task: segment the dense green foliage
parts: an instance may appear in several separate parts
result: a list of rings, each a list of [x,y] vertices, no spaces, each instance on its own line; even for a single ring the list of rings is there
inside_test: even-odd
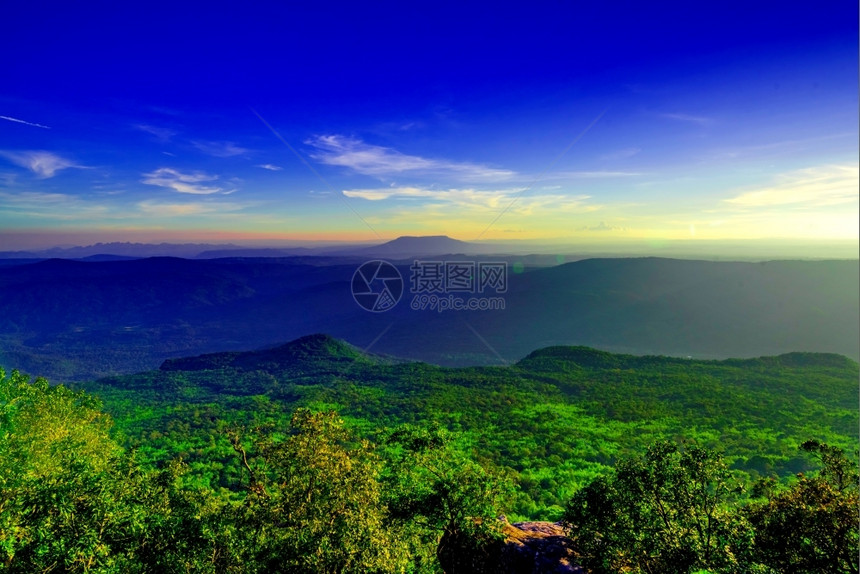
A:
[[[206,498],[179,488],[177,479],[183,469],[175,462],[160,470],[144,470],[130,453],[124,451],[109,435],[110,418],[99,411],[96,399],[60,386],[52,387],[42,378],[30,383],[27,378],[14,371],[8,376],[0,369],[0,534],[0,563],[5,571],[16,573],[49,572],[153,572],[168,564],[173,571],[184,571],[187,552],[206,541],[200,515],[208,508]]]
[[[726,470],[718,454],[694,446],[683,451],[669,442],[655,443],[644,456],[622,460],[612,476],[599,478],[575,494],[569,503],[564,517],[583,565],[594,574],[610,574],[618,572],[684,574],[700,571],[731,573],[763,573],[846,574],[858,572],[858,522],[860,515],[857,466],[839,449],[813,440],[800,445],[802,450],[816,454],[822,468],[816,477],[800,474],[789,488],[777,488],[770,480],[756,484],[755,493],[768,495],[742,506],[738,502],[743,488]]]
[[[602,477],[576,493],[569,503],[565,517],[587,568],[596,574],[624,571],[647,572],[686,573],[695,568],[721,568],[735,563],[730,544],[740,535],[741,528],[729,510],[737,500],[737,492],[732,492],[730,475],[717,456],[706,450],[695,447],[682,452],[673,443],[661,442],[651,446],[643,457],[620,461],[613,478]]]
[[[500,483],[473,462],[461,459],[450,450],[444,432],[422,446],[414,439],[420,431],[405,428],[392,433],[385,449],[355,437],[334,413],[297,409],[287,425],[225,432],[234,452],[229,462],[244,478],[234,491],[215,491],[181,479],[194,471],[177,459],[156,470],[140,463],[109,436],[110,418],[99,411],[97,401],[88,395],[28,378],[13,370],[10,376],[0,372],[0,571],[14,573],[53,572],[144,573],[194,572],[279,573],[338,573],[439,572],[434,550],[443,534],[454,529],[487,538],[492,532],[490,517],[503,490]],[[408,453],[420,458],[406,472]]]
[[[366,440],[350,446],[352,437],[334,413],[315,413],[302,409],[293,414],[288,438],[269,431],[255,440],[256,454],[250,459],[241,438],[233,434],[233,444],[248,474],[247,492],[236,519],[243,541],[238,550],[246,571],[277,572],[391,572],[404,570],[409,556],[396,530],[385,527],[386,507],[382,504],[379,478],[380,460]]]
[[[703,361],[663,357],[635,357],[573,347],[554,347],[537,351],[513,366],[455,369],[369,357],[336,340],[313,335],[281,347],[253,353],[226,353],[169,361],[158,371],[105,379],[85,386],[103,399],[128,444],[137,447],[141,459],[157,464],[179,456],[193,469],[185,479],[195,484],[235,490],[241,479],[239,469],[230,463],[235,453],[224,431],[230,426],[287,425],[294,408],[335,409],[360,436],[382,444],[381,429],[407,423],[435,424],[454,433],[454,450],[490,469],[505,469],[519,487],[508,513],[513,517],[557,519],[572,493],[608,471],[620,457],[641,452],[656,440],[690,440],[719,452],[730,470],[741,472],[746,483],[771,475],[784,479],[811,468],[809,459],[799,454],[796,446],[811,437],[852,452],[858,437],[858,364],[841,356],[797,353],[751,360]]]
[[[232,477],[228,488],[210,482],[217,461],[200,456],[194,463],[123,447],[111,434],[112,421],[91,395],[0,370],[0,572],[51,572],[133,573],[192,572],[230,573],[297,572],[320,573],[438,573],[440,557],[463,556],[479,569],[487,553],[500,550],[500,523],[493,518],[511,505],[516,471],[490,470],[464,454],[470,433],[452,434],[437,422],[401,425],[373,433],[356,418],[349,426],[333,412],[296,408],[286,420],[275,400],[251,397],[260,410],[242,426],[205,416],[213,431],[209,448],[224,440],[223,477]],[[800,447],[822,470],[798,476],[786,486],[773,478],[758,481],[747,494],[742,474],[730,471],[719,452],[663,440],[647,446],[645,454],[620,458],[615,471],[592,480],[567,501],[564,519],[582,561],[592,572],[667,572],[856,573],[858,497],[856,455],[851,459],[839,448],[812,439]],[[330,363],[360,360],[346,348],[329,348]]]
[[[746,508],[748,519],[755,529],[754,551],[757,556],[780,572],[858,573],[858,519],[860,515],[860,495],[858,491],[858,472],[856,464],[847,459],[840,449],[815,441],[808,441],[800,447],[805,451],[814,455],[822,466],[821,472],[812,478],[799,474],[798,479],[788,490],[767,490],[770,499]]]

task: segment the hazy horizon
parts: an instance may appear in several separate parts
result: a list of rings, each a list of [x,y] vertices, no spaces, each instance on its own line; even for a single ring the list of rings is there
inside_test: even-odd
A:
[[[564,256],[588,256],[637,257],[646,256],[738,260],[765,259],[858,259],[859,243],[849,240],[840,241],[822,240],[800,242],[796,240],[653,240],[602,242],[595,241],[563,242],[548,240],[487,240],[471,241],[445,236],[399,236],[423,239],[442,237],[465,242],[469,246],[484,249],[485,253],[516,255],[543,255],[554,254],[560,257],[559,262],[564,262]],[[0,241],[6,253],[35,253],[105,247],[104,251],[98,253],[110,254],[118,251],[117,247],[199,246],[202,252],[208,247],[234,249],[306,249],[309,255],[325,255],[330,250],[377,246],[395,239],[363,241],[335,240],[284,240],[214,237],[210,240],[188,241],[181,238],[147,241],[145,236],[132,238],[129,242],[120,237],[95,237],[95,241],[87,242],[84,235],[66,236],[67,241],[75,237],[84,242],[51,243],[44,235],[34,237],[26,235],[20,237],[0,231]]]

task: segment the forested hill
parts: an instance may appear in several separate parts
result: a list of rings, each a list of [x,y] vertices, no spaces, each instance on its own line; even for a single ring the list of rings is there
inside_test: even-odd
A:
[[[146,459],[157,461],[179,456],[190,462],[203,482],[228,488],[239,479],[225,431],[231,425],[285,424],[296,407],[337,410],[359,432],[372,439],[384,428],[406,423],[437,424],[457,433],[457,447],[470,458],[511,473],[520,490],[511,512],[514,516],[556,518],[573,491],[606,471],[621,455],[640,452],[658,438],[692,442],[721,451],[733,467],[751,478],[771,475],[788,476],[808,468],[808,460],[798,454],[797,446],[810,437],[854,451],[858,437],[858,363],[839,355],[799,353],[745,360],[708,361],[671,357],[619,355],[582,347],[552,347],[533,352],[518,363],[503,367],[447,368],[362,354],[351,345],[324,335],[313,335],[270,349],[245,353],[218,353],[164,362],[160,370],[103,379],[83,385],[103,398],[106,410],[116,418],[118,428]]]
[[[239,370],[257,370],[261,369],[283,371],[309,368],[311,373],[318,374],[323,365],[338,364],[346,364],[353,361],[369,360],[364,354],[349,344],[326,335],[318,335],[305,336],[290,343],[259,351],[210,353],[194,357],[167,360],[159,367],[163,371],[192,371],[228,368]]]

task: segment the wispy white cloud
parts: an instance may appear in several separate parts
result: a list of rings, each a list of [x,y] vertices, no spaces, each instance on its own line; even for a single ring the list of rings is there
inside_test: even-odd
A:
[[[858,186],[860,186],[860,168],[856,165],[827,165],[798,170],[779,176],[773,184],[757,189],[745,191],[724,201],[739,207],[755,207],[797,205],[823,207],[858,203]]]
[[[147,200],[131,204],[119,202],[103,193],[88,197],[69,194],[30,191],[20,192],[9,192],[0,190],[0,213],[13,213],[17,218],[22,216],[62,221],[82,221],[91,223],[96,220],[103,222],[107,220],[121,220],[125,226],[132,217],[138,216],[157,220],[161,217],[170,217],[204,215],[210,217],[235,217],[236,213],[254,205],[250,203],[228,202],[208,198],[201,201],[178,202]]]
[[[146,200],[136,204],[138,211],[148,216],[163,217],[171,217],[197,215],[206,215],[234,213],[244,208],[244,206],[236,203],[208,202],[169,203]]]
[[[43,125],[36,123],[30,122],[23,120],[7,116],[0,115],[0,119],[23,124],[29,126],[36,127],[44,129],[52,129],[48,126]]]
[[[152,135],[159,141],[163,143],[167,142],[179,132],[168,128],[159,127],[146,124],[135,124],[134,128]]]
[[[278,171],[282,170],[282,167],[276,165],[270,164],[259,164],[254,167],[257,167],[268,170],[273,171]]]
[[[619,178],[640,176],[645,174],[640,172],[620,171],[563,171],[550,174],[546,177],[549,179],[568,178],[598,179],[603,178]]]
[[[4,157],[13,163],[30,170],[41,178],[48,178],[52,177],[59,171],[67,168],[76,167],[82,167],[69,160],[51,152],[43,151],[0,151],[0,156]]]
[[[714,123],[714,119],[703,116],[699,116],[685,113],[662,113],[660,116],[667,119],[677,120],[678,121],[694,123],[703,126],[709,125]]]
[[[171,116],[181,116],[185,114],[183,112],[175,109],[159,106],[147,106],[148,110],[158,113]]]
[[[390,188],[343,190],[345,197],[362,199],[370,201],[397,200],[403,203],[421,204],[422,208],[444,207],[449,213],[453,207],[462,212],[468,211],[484,214],[510,208],[512,213],[516,212],[523,213],[546,208],[561,210],[582,207],[591,197],[587,195],[570,195],[562,193],[533,193],[523,194],[524,188],[496,190],[454,189],[435,189],[415,187],[388,187]]]
[[[210,175],[202,172],[184,173],[172,168],[160,168],[152,172],[144,175],[143,183],[167,188],[180,193],[200,195],[206,195],[231,192],[236,190],[226,190],[220,187],[209,185],[200,185],[209,182],[213,182],[218,179],[218,175]]]
[[[599,224],[592,226],[584,226],[577,229],[580,231],[594,231],[598,232],[619,231],[626,231],[626,228],[617,226],[608,225],[605,221],[601,221]]]
[[[304,142],[316,148],[317,152],[312,154],[313,158],[325,164],[346,167],[362,174],[383,177],[409,173],[444,175],[454,177],[467,182],[494,182],[507,180],[516,175],[514,171],[494,168],[478,164],[426,158],[402,153],[390,148],[368,144],[358,139],[337,135],[326,135],[313,138]]]
[[[549,227],[568,229],[571,218],[598,211],[604,206],[592,204],[588,196],[572,196],[560,194],[534,196],[527,194],[520,197],[508,191],[500,193],[495,197],[481,197],[458,196],[449,197],[450,201],[431,201],[422,199],[389,203],[380,202],[379,211],[368,206],[362,208],[362,216],[373,226],[396,226],[430,232],[437,232],[456,229],[460,233],[469,230],[477,236],[487,224],[502,216],[506,226],[517,225],[532,229],[545,229]]]
[[[343,195],[350,198],[358,198],[373,201],[383,200],[392,198],[429,197],[439,193],[432,190],[410,187],[393,188],[366,189],[344,190]]]
[[[251,151],[241,147],[232,142],[226,141],[206,141],[198,140],[191,143],[202,152],[213,157],[224,158],[243,155]]]
[[[79,200],[74,196],[66,194],[28,191],[16,192],[10,192],[0,191],[0,198],[3,198],[5,204],[10,204],[28,206],[37,206],[47,204],[65,203]]]
[[[627,159],[636,155],[642,151],[640,147],[628,147],[612,152],[603,155],[600,159],[613,161],[614,160],[620,160]]]
[[[796,153],[808,150],[816,150],[820,153],[829,149],[828,141],[846,139],[856,140],[858,136],[857,132],[844,132],[799,139],[779,139],[775,141],[753,145],[718,150],[714,157],[718,159],[734,159],[740,157],[770,157]]]
[[[503,206],[510,202],[520,190],[505,190],[497,191],[466,189],[446,189],[442,190],[416,187],[388,187],[390,188],[344,190],[343,194],[347,197],[364,199],[370,201],[378,201],[391,199],[404,200],[423,200],[427,202],[455,204],[461,207],[468,206],[478,206],[484,208],[495,209]]]
[[[110,208],[102,203],[90,201],[74,195],[67,194],[32,191],[12,192],[0,191],[0,211],[13,212],[18,216],[26,216],[65,221],[79,220],[92,221],[93,217],[104,218],[110,216]]]

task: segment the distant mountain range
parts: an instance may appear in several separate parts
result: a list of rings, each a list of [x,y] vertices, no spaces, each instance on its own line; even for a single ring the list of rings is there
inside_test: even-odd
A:
[[[504,304],[504,310],[446,311],[420,309],[421,295],[412,293],[410,264],[396,264],[404,282],[404,297],[389,311],[374,314],[358,306],[350,291],[351,279],[364,258],[293,257],[196,260],[169,258],[82,262],[57,259],[5,266],[0,278],[0,365],[50,377],[55,381],[78,380],[155,368],[167,359],[209,352],[258,349],[312,333],[325,332],[372,352],[445,365],[501,364],[514,361],[543,346],[584,345],[617,352],[703,358],[751,357],[801,351],[838,353],[855,359],[860,355],[859,261],[778,261],[762,263],[716,262],[650,258],[632,259],[590,259],[551,267],[509,266],[507,291],[496,295]]]
[[[403,236],[383,244],[353,251],[354,254],[402,259],[442,255],[469,254],[484,254],[501,251],[497,246],[461,241],[445,236]]]
[[[208,244],[150,244],[117,242],[111,243],[99,243],[87,246],[61,247],[35,251],[0,251],[0,259],[47,259],[51,258],[78,259],[99,258],[106,260],[111,257],[134,257],[139,258],[154,257],[211,258],[236,257],[284,257],[317,255],[322,256],[371,256],[395,258],[404,258],[454,254],[469,254],[494,253],[511,250],[511,246],[504,247],[491,244],[470,243],[453,239],[446,236],[404,236],[375,246],[349,244],[302,247],[247,247],[231,244],[212,245]]]
[[[320,257],[365,258],[374,257],[404,260],[412,258],[457,255],[524,257],[529,255],[546,263],[554,264],[591,257],[633,257],[654,256],[718,260],[755,261],[792,258],[811,259],[857,259],[857,243],[851,241],[791,243],[776,241],[674,241],[666,243],[637,241],[622,243],[576,243],[556,244],[519,241],[500,243],[493,241],[459,241],[446,236],[402,236],[390,241],[374,245],[363,243],[306,242],[298,245],[249,247],[232,244],[174,244],[170,243],[150,244],[120,242],[102,243],[86,246],[63,246],[33,251],[0,251],[0,266],[4,266],[15,260],[69,259],[114,258],[178,257],[203,259],[245,257]]]
[[[173,244],[169,243],[151,244],[120,242],[98,243],[87,246],[57,247],[43,250],[31,251],[0,251],[0,259],[47,259],[51,258],[80,259],[103,256],[119,256],[140,258],[151,257],[180,257],[191,258],[196,256],[203,251],[217,249],[222,250],[239,249],[239,246],[230,244],[215,245],[207,244]]]

